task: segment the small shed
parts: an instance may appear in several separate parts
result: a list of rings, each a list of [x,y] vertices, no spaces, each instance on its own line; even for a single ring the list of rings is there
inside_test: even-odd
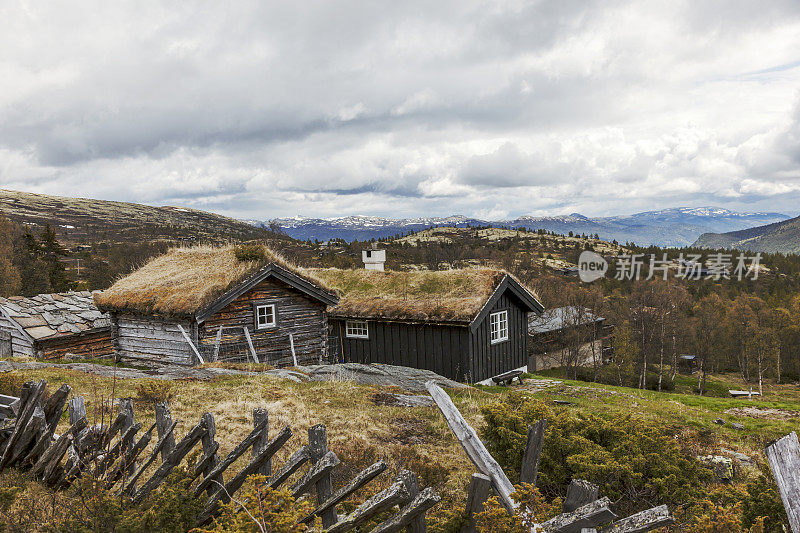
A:
[[[322,269],[313,272],[340,295],[339,306],[329,309],[332,337],[342,362],[381,363],[431,370],[455,381],[478,382],[507,371],[525,366],[527,357],[527,313],[540,313],[544,309],[533,293],[504,271],[489,269],[471,269],[440,271],[416,271],[412,272]]]
[[[681,354],[678,358],[678,371],[690,374],[694,374],[697,370],[697,356],[688,354]]]
[[[528,324],[529,344],[529,354],[528,371],[544,370],[569,364],[577,366],[586,366],[607,361],[611,358],[613,327],[604,319],[587,308],[578,306],[566,306],[548,309],[539,315],[530,315]]]
[[[47,359],[63,358],[68,353],[84,357],[102,357],[112,354],[111,323],[109,315],[98,310],[94,303],[90,292],[66,292],[64,293],[42,294],[33,297],[13,296],[0,299],[0,357],[35,357]]]
[[[228,359],[266,363],[277,366],[318,363],[327,357],[327,307],[337,304],[338,298],[319,281],[263,246],[249,246],[245,251],[234,246],[219,247],[200,246],[174,249],[148,263],[95,297],[98,307],[111,313],[114,347],[121,358],[159,365],[170,364],[191,365],[201,361],[216,360],[222,353],[229,354]]]

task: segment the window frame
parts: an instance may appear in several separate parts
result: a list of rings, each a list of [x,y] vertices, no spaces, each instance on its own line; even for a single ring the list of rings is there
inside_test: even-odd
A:
[[[345,320],[345,337],[348,338],[365,340],[369,339],[369,332],[368,321],[364,320]],[[363,328],[364,333],[355,333],[352,331],[356,329],[362,330]]]
[[[509,309],[503,309],[490,313],[489,318],[489,332],[490,344],[494,345],[510,341],[510,334]],[[498,338],[494,339],[493,320],[497,317],[498,319],[498,325],[497,330]],[[505,336],[501,336],[503,321],[505,324]]]
[[[277,327],[277,308],[276,303],[260,302],[253,302],[254,321],[255,331],[261,330],[270,329]],[[266,308],[271,306],[272,310],[272,322],[260,326],[259,315],[259,308]]]

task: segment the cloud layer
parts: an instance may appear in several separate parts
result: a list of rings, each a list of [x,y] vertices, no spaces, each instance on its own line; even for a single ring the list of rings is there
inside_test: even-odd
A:
[[[9,2],[0,8],[0,186],[47,193],[189,206],[257,219],[298,214],[323,217],[357,213],[404,216],[452,214],[507,216],[578,211],[594,216],[681,205],[720,205],[736,209],[781,211],[797,215],[800,196],[800,7],[797,2],[613,2],[444,0],[436,2],[250,2],[159,3],[155,2],[75,2],[59,6]]]

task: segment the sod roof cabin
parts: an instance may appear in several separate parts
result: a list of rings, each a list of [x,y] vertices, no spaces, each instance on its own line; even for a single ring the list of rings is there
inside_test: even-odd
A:
[[[200,361],[221,360],[261,362],[279,366],[318,362],[327,355],[327,307],[336,305],[338,298],[324,283],[283,259],[264,246],[236,246],[216,247],[200,246],[188,248],[176,248],[152,260],[95,297],[98,308],[111,313],[115,349],[122,358],[157,364],[194,364]]]
[[[505,272],[491,269],[476,269],[406,272],[358,270],[318,269],[312,273],[340,295],[339,305],[329,310],[329,317],[334,337],[331,348],[343,361],[366,363],[377,362],[428,369],[454,380],[476,382],[527,365],[527,313],[540,313],[544,310],[534,294]]]
[[[100,357],[112,354],[111,333],[111,323],[109,315],[101,312],[95,306],[90,292],[66,292],[64,293],[42,294],[31,297],[14,296],[0,299],[0,358],[15,356],[21,357],[60,358],[68,354],[84,357]]]

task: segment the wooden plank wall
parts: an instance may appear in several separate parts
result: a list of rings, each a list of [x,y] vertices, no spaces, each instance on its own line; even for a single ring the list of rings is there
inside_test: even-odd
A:
[[[470,345],[470,352],[472,357],[471,382],[477,382],[516,368],[526,366],[528,353],[527,314],[512,295],[507,290],[492,307],[490,312],[472,335]],[[490,339],[490,316],[493,311],[509,310],[509,340],[492,345]]]
[[[431,370],[443,376],[460,381],[468,381],[469,359],[469,331],[467,326],[379,321],[372,320],[368,321],[368,339],[347,338],[346,334],[345,319],[331,319],[333,326],[333,334],[339,337],[343,350],[343,358],[345,362],[369,363],[382,363]]]
[[[325,304],[311,298],[283,282],[273,279],[266,279],[247,292],[241,295],[223,309],[206,320],[199,328],[199,337],[205,344],[213,344],[219,327],[224,326],[223,332],[222,343],[231,342],[246,342],[242,328],[247,326],[260,361],[277,366],[293,366],[289,334],[293,335],[298,364],[319,364],[327,354],[327,313]],[[272,328],[256,330],[253,303],[276,304],[276,326]]]
[[[0,330],[9,334],[11,339],[12,355],[20,357],[34,357],[35,354],[33,345],[29,339],[25,337],[13,323],[9,319],[2,315],[0,315]]]
[[[124,359],[135,360],[159,364],[168,364],[191,365],[195,364],[194,354],[178,328],[178,324],[182,325],[187,332],[191,331],[191,324],[186,320],[182,321],[154,316],[116,315],[115,320],[116,335],[114,339],[114,344],[120,357]]]
[[[68,353],[84,357],[105,357],[113,354],[112,339],[110,327],[105,329],[83,333],[46,341],[41,341],[37,342],[37,357],[47,359],[55,359],[62,358]]]

